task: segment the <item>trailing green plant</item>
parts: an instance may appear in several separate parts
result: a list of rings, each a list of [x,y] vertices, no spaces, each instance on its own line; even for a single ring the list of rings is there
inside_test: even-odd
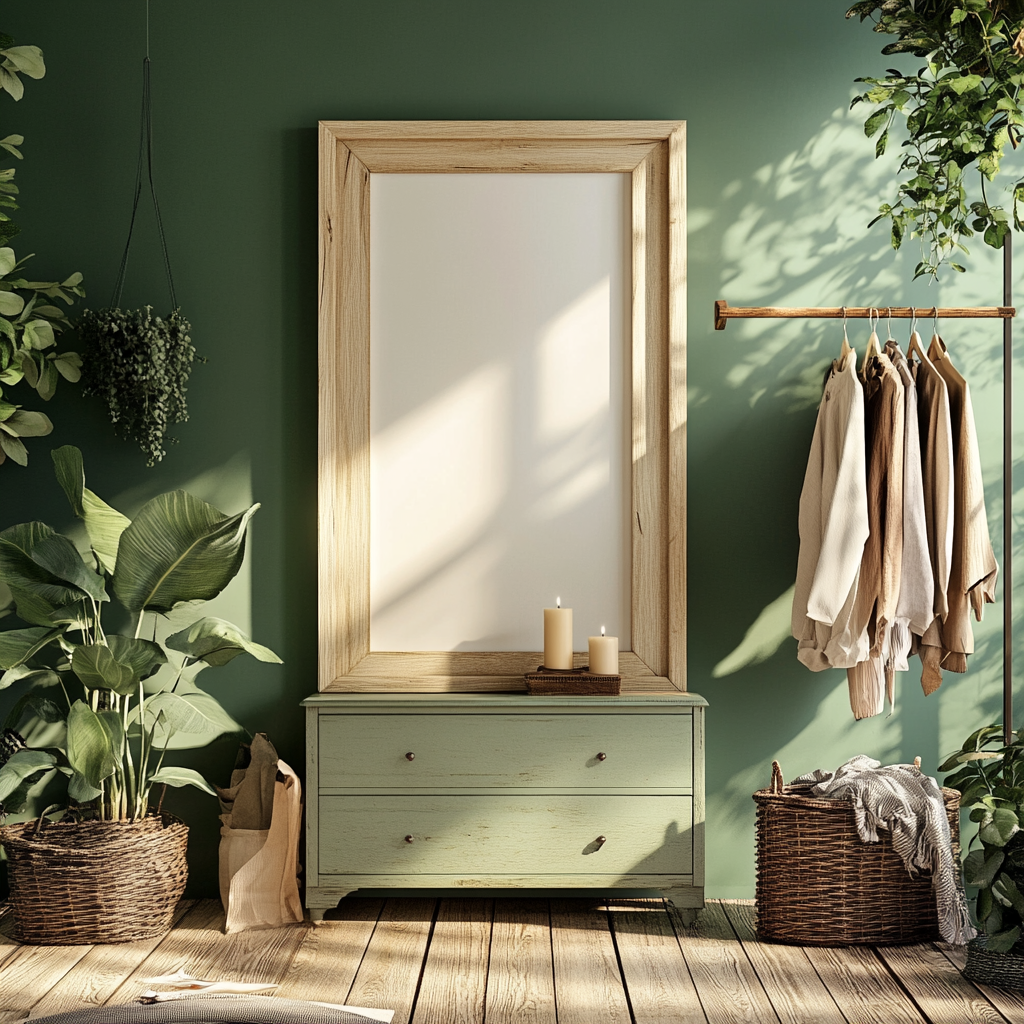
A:
[[[128,311],[113,307],[97,311],[83,310],[79,322],[79,334],[88,351],[89,360],[83,383],[84,392],[101,398],[105,403],[116,432],[122,437],[136,442],[148,457],[147,465],[152,466],[167,454],[163,446],[169,425],[188,421],[186,390],[195,355],[189,334],[191,326],[177,308],[164,318],[154,316],[151,305]]]
[[[46,401],[53,397],[60,376],[71,382],[79,381],[82,362],[77,353],[56,351],[57,335],[71,324],[65,312],[55,303],[58,299],[69,305],[84,294],[81,274],[76,272],[62,281],[35,281],[25,278],[23,267],[31,256],[19,259],[8,243],[19,231],[9,212],[18,209],[14,168],[0,169],[0,465],[8,459],[26,466],[29,455],[22,438],[50,434],[53,424],[44,413],[27,409],[12,399],[12,388],[23,383]],[[19,101],[25,89],[20,74],[39,80],[46,74],[42,52],[35,46],[15,46],[13,38],[0,32],[0,89]],[[21,160],[22,135],[9,135],[0,140],[0,148]]]
[[[0,632],[0,688],[15,686],[25,689],[8,716],[0,748],[7,757],[0,770],[0,798],[9,814],[23,810],[32,786],[52,776],[66,778],[67,798],[62,803],[77,814],[107,820],[135,820],[147,814],[153,785],[193,786],[213,795],[214,790],[196,770],[163,764],[167,750],[201,747],[219,735],[243,731],[212,696],[194,684],[199,671],[248,654],[263,662],[280,663],[278,656],[223,619],[200,617],[162,642],[156,640],[155,617],[217,596],[241,568],[247,527],[259,504],[230,516],[182,490],[162,494],[146,503],[131,521],[86,488],[81,451],[68,445],[52,452],[57,478],[88,536],[90,551],[82,556],[72,541],[39,521],[19,524],[0,531],[0,583],[8,586],[19,618],[30,625]],[[102,621],[113,594],[130,617],[130,628],[119,634]],[[63,726],[63,740],[37,747],[25,742],[29,727]]]
[[[1007,144],[1016,149],[1024,136],[1024,113],[1019,105],[1024,73],[1024,0],[867,0],[852,5],[846,16],[874,20],[874,31],[898,37],[882,49],[883,55],[911,54],[926,61],[914,74],[888,68],[884,77],[857,78],[870,88],[854,98],[852,105],[864,102],[878,108],[865,120],[865,135],[876,140],[875,157],[883,155],[898,123],[906,132],[896,197],[883,205],[872,223],[889,221],[892,247],[897,250],[909,238],[922,238],[922,256],[914,275],[935,277],[943,264],[963,273],[960,254],[970,255],[964,241],[981,232],[985,243],[999,249],[1010,228],[1008,211],[989,200],[987,185],[998,176]],[[1017,228],[1024,227],[1024,176],[1012,182],[1012,219]],[[970,202],[964,176],[972,169],[979,171],[981,199]]]
[[[979,927],[987,936],[987,948],[995,952],[1024,951],[1024,832],[1021,827],[1024,817],[1024,729],[1013,733],[1010,743],[1005,743],[1002,726],[990,725],[971,734],[958,752],[944,762],[938,770],[951,773],[944,784],[961,792],[961,808],[970,808],[970,820],[979,826],[969,845],[979,844],[979,848],[970,851],[964,862],[965,882],[977,887],[976,916]]]

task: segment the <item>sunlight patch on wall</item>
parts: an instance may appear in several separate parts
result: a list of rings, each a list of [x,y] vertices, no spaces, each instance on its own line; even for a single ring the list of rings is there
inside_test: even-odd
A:
[[[792,586],[763,609],[749,628],[738,646],[715,666],[712,672],[713,678],[720,678],[737,672],[744,668],[768,660],[791,634],[792,605],[795,587]]]

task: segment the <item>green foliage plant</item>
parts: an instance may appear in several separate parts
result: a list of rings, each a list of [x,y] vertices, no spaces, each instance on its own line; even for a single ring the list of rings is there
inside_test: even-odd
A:
[[[9,242],[19,231],[9,212],[18,209],[14,168],[0,169],[0,465],[8,459],[25,466],[29,455],[22,439],[51,433],[53,424],[44,413],[23,408],[13,397],[12,388],[22,384],[34,390],[39,398],[48,401],[53,397],[60,376],[73,383],[80,379],[82,362],[76,351],[57,352],[57,335],[71,324],[65,312],[56,303],[58,299],[68,306],[84,294],[81,274],[76,272],[62,281],[34,281],[26,278],[23,269],[30,256],[19,259]],[[0,89],[17,101],[25,93],[21,75],[40,80],[46,73],[42,52],[35,46],[15,46],[11,36],[0,32]],[[9,135],[0,140],[0,148],[20,160],[23,136]]]
[[[874,20],[874,31],[897,37],[882,49],[883,55],[910,54],[926,62],[913,74],[890,68],[883,77],[856,79],[869,87],[853,100],[852,106],[864,102],[876,108],[865,121],[865,135],[875,139],[876,158],[884,153],[898,123],[906,131],[895,198],[881,206],[876,221],[888,221],[894,250],[910,238],[922,238],[922,256],[914,275],[935,277],[943,264],[963,273],[962,255],[970,255],[964,240],[979,232],[987,245],[1000,249],[1010,228],[1008,211],[990,201],[987,185],[998,176],[1007,144],[1016,150],[1024,136],[1024,113],[1019,105],[1024,73],[1024,0],[865,0],[852,5],[846,16]],[[1012,218],[1017,229],[1024,227],[1024,177],[1012,183]],[[973,169],[979,173],[981,199],[970,202],[964,177]]]
[[[147,466],[152,466],[166,455],[164,444],[168,426],[188,420],[186,393],[195,353],[189,333],[192,327],[176,308],[166,317],[154,316],[151,305],[139,309],[110,308],[97,311],[84,310],[80,317],[79,334],[90,357],[83,382],[83,391],[103,399],[118,435],[137,443],[148,458]]]
[[[199,669],[223,665],[245,653],[263,662],[280,663],[278,656],[223,619],[199,617],[161,642],[144,636],[156,617],[215,597],[237,573],[242,563],[247,526],[259,504],[230,516],[182,490],[153,497],[131,521],[86,488],[81,452],[68,445],[52,452],[57,477],[76,516],[83,521],[90,548],[83,556],[72,541],[40,522],[23,523],[0,531],[0,582],[9,588],[19,618],[30,625],[0,632],[0,688],[15,686],[25,690],[9,712],[0,749],[0,798],[7,813],[23,811],[33,786],[52,777],[66,780],[67,800],[60,803],[76,815],[104,820],[138,820],[147,814],[153,785],[193,786],[213,795],[214,789],[196,770],[163,764],[168,750],[200,747],[222,734],[242,731],[215,698],[194,684]],[[130,629],[118,634],[101,621],[113,595],[129,616]],[[45,726],[55,726],[63,738],[37,747],[25,742],[24,735],[46,735]]]
[[[1005,743],[1002,726],[990,725],[971,734],[958,752],[944,762],[938,770],[951,773],[944,784],[961,791],[961,808],[970,810],[970,819],[979,828],[970,843],[972,848],[964,862],[965,882],[978,888],[976,910],[978,925],[987,937],[987,949],[996,952],[1024,952],[1024,832],[1021,827],[1024,822],[1024,729],[1013,733],[1010,743]]]

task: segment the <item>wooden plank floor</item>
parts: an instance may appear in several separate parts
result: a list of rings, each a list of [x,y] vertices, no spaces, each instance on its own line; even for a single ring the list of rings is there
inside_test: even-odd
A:
[[[215,900],[182,904],[173,930],[162,939],[114,946],[22,947],[11,938],[11,916],[0,911],[0,1024],[74,1009],[130,1002],[146,989],[145,978],[184,969],[195,976],[279,983],[278,996],[395,1009],[395,1024],[841,1024],[1020,1024],[1024,1019],[1024,995],[971,984],[958,973],[964,951],[938,944],[887,948],[819,949],[758,943],[751,902],[711,900],[692,927],[657,900],[597,901],[577,899],[370,899],[351,896],[322,924],[222,935],[222,912]]]

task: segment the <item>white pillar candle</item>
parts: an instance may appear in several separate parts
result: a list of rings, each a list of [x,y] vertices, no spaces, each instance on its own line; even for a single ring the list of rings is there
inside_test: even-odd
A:
[[[600,675],[618,675],[618,637],[605,637],[603,627],[601,636],[592,636],[588,638],[589,657],[589,673]]]
[[[558,600],[558,608],[544,608],[544,667],[550,669],[573,669],[572,608],[562,609]]]

